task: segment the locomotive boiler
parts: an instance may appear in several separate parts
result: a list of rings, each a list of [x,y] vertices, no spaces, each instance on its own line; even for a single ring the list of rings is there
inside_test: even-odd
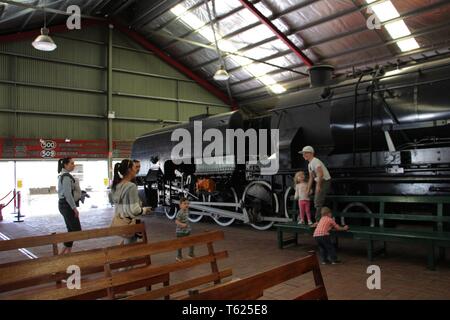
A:
[[[339,82],[332,82],[326,75],[330,73],[330,68],[323,66],[311,71],[312,83],[311,88],[282,97],[273,109],[256,114],[237,111],[208,117],[202,116],[192,119],[187,123],[152,132],[138,138],[133,145],[132,157],[141,160],[142,166],[140,178],[141,193],[147,204],[153,207],[162,206],[169,218],[174,219],[179,198],[183,196],[190,199],[192,209],[190,218],[194,223],[206,216],[213,218],[219,225],[226,226],[238,221],[251,224],[254,228],[262,230],[270,228],[275,222],[290,221],[294,210],[292,180],[298,170],[307,171],[307,165],[298,152],[305,145],[313,145],[317,155],[329,168],[332,178],[332,195],[447,195],[450,190],[450,60],[445,60],[385,73],[381,68],[370,74]],[[194,147],[174,159],[172,152],[178,141],[172,141],[172,134],[177,128],[195,136],[195,121],[202,123],[202,130],[215,129],[224,134],[230,130],[241,130],[245,132],[251,129],[270,132],[277,130],[279,137],[278,152],[270,155],[279,165],[279,170],[273,174],[262,174],[261,147],[266,142],[259,143],[256,149],[246,145],[244,161],[239,163],[236,148],[228,148],[231,141],[223,141],[223,147],[210,156],[221,160],[210,162],[198,161],[203,155],[195,152]],[[211,144],[211,139],[201,139],[201,150]]]

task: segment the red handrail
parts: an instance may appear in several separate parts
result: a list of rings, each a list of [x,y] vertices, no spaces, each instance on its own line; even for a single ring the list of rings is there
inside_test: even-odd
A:
[[[1,202],[3,200],[10,195],[13,191],[12,189],[11,191],[2,198],[0,200]]]

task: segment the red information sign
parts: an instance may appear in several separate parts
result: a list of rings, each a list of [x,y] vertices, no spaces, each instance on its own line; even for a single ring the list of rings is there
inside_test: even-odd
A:
[[[55,139],[37,139],[15,138],[0,138],[0,158],[7,159],[54,159],[68,157],[93,159],[91,158],[104,159],[108,157],[108,145],[106,140],[77,140]],[[128,158],[131,154],[132,141],[113,141],[113,158]]]

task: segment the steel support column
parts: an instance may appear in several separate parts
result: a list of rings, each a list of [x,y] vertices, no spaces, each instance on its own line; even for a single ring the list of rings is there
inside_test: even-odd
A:
[[[108,151],[108,157],[107,161],[108,169],[108,175],[109,181],[112,181],[113,175],[112,161],[113,159],[113,133],[112,129],[113,123],[112,119],[110,116],[112,110],[113,88],[113,34],[113,25],[109,25],[108,31],[107,58],[107,129]]]

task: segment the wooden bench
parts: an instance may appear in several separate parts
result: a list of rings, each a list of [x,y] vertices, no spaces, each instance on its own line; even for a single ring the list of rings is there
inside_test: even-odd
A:
[[[176,293],[184,294],[187,290],[212,283],[217,284],[224,278],[232,275],[231,269],[219,270],[217,260],[228,257],[227,251],[215,252],[213,246],[213,242],[224,239],[223,232],[215,231],[177,239],[145,244],[138,244],[90,250],[66,255],[49,257],[0,265],[0,291],[6,292],[8,288],[26,288],[26,291],[16,292],[10,292],[6,295],[0,296],[1,299],[95,299],[100,298],[113,299],[117,298],[117,294],[133,290],[142,289],[142,292],[131,294],[128,299],[148,299],[167,298]],[[55,285],[40,288],[28,288],[28,281],[37,277],[41,278],[60,273],[65,273],[68,267],[77,265],[82,270],[102,266],[103,272],[94,278],[81,278],[81,289],[69,289],[65,284]],[[207,254],[179,262],[175,262],[175,251],[179,248],[206,245]],[[205,264],[209,265],[211,272],[174,283],[168,283],[173,273],[188,270]],[[112,270],[114,265],[125,261],[141,259],[141,258],[152,257],[152,264],[148,265],[136,266],[126,270]],[[171,253],[170,263],[154,263],[153,256],[166,253]],[[163,284],[158,288],[151,287],[157,284]]]
[[[263,272],[258,273],[249,277],[213,287],[202,292],[182,297],[183,300],[254,300],[263,297],[265,290],[312,271],[314,276],[315,288],[307,292],[297,296],[293,300],[326,300],[328,299],[326,290],[321,273],[319,264],[316,256],[312,255]]]
[[[130,236],[136,233],[142,233],[142,242],[146,243],[148,240],[144,223],[138,220],[136,224],[127,226],[92,229],[74,232],[54,233],[47,235],[25,237],[9,240],[4,240],[0,241],[0,253],[5,251],[14,250],[19,250],[25,248],[30,248],[51,245],[53,255],[58,255],[58,244],[66,242],[88,240],[117,236]]]
[[[58,256],[58,244],[70,241],[79,241],[121,236],[131,236],[137,233],[142,233],[142,241],[136,243],[135,245],[147,243],[147,235],[144,223],[139,222],[136,224],[128,226],[113,227],[94,229],[80,231],[38,236],[25,237],[9,240],[0,241],[0,252],[4,252],[12,250],[21,250],[25,248],[30,248],[51,245],[53,256]],[[41,277],[35,277],[26,281],[27,286],[37,285],[54,281],[60,284],[63,279],[67,278],[67,274],[66,271],[54,274],[46,274]],[[112,269],[116,269],[133,266],[134,265],[147,264],[151,263],[150,257],[145,257],[140,259],[124,261],[112,265]],[[90,266],[82,270],[83,275],[88,275],[104,271],[103,264]],[[13,284],[4,288],[4,290],[0,289],[0,293],[4,291],[12,290],[21,288],[22,284],[18,283],[16,289]],[[14,263],[5,264],[5,266],[9,265],[13,266]]]
[[[349,223],[350,230],[346,232],[334,231],[330,234],[336,238],[344,237],[367,241],[367,253],[369,261],[373,260],[375,253],[387,253],[386,242],[396,241],[403,242],[411,242],[425,244],[428,249],[428,268],[434,270],[436,266],[435,250],[439,248],[440,259],[445,259],[445,248],[450,246],[450,232],[445,231],[444,226],[450,222],[450,216],[444,216],[444,205],[450,204],[450,197],[416,196],[412,197],[406,196],[333,196],[329,199],[333,201],[333,216],[343,224],[345,218],[362,221],[365,225]],[[282,249],[285,245],[298,243],[298,234],[312,234],[314,229],[306,225],[299,225],[295,222],[274,224],[277,229],[278,246]],[[389,204],[399,204],[397,203],[434,206],[435,214],[414,213],[400,214],[387,212],[385,207]],[[432,225],[430,230],[399,229],[388,225],[398,221],[405,222],[427,223]],[[346,212],[351,207],[358,207],[366,212]],[[381,250],[375,250],[375,241],[382,241],[382,246]],[[289,239],[283,238],[285,233],[295,234]],[[377,210],[369,210],[375,206]]]

